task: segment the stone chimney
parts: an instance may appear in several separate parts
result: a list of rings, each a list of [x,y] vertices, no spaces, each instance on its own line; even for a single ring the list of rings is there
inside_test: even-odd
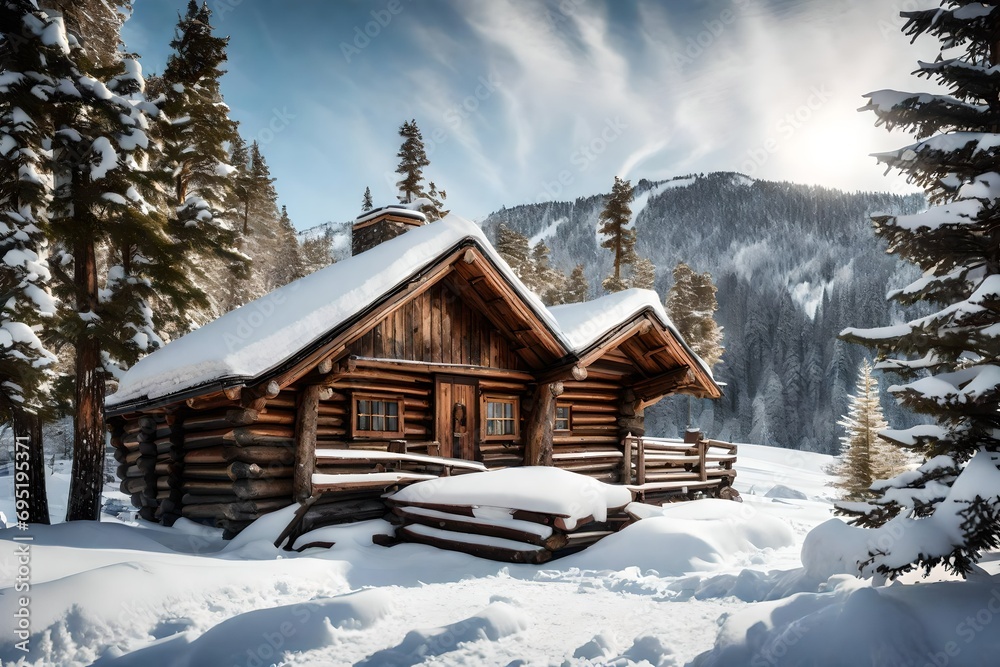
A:
[[[423,213],[398,205],[391,205],[365,212],[354,221],[352,229],[352,256],[362,253],[415,227],[420,226],[426,223],[426,218]]]

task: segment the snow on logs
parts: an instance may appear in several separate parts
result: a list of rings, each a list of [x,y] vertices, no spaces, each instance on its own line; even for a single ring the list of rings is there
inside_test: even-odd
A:
[[[620,529],[633,520],[622,511],[633,497],[626,488],[602,483],[589,477],[552,467],[519,467],[457,477],[447,477],[412,484],[387,498],[386,502],[398,521],[394,536],[399,541],[416,542],[499,561],[538,564],[575,552]]]

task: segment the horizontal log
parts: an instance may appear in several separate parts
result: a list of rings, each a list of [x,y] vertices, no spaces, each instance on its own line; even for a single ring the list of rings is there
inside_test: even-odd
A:
[[[374,383],[362,382],[340,382],[335,388],[359,392],[402,394],[417,397],[429,397],[432,391],[431,387],[423,387],[396,385],[386,385]]]
[[[295,393],[291,392],[289,387],[280,394],[274,398],[266,399],[264,409],[268,410],[275,409],[294,410],[296,403],[296,397]]]
[[[599,445],[616,444],[621,440],[616,436],[563,436],[553,436],[553,444],[582,444],[580,443]]]
[[[240,498],[233,493],[206,494],[182,493],[181,500],[184,505],[209,504],[235,502],[239,502]]]
[[[182,487],[186,494],[204,495],[223,494],[234,494],[242,499],[249,499],[279,497],[287,497],[289,503],[291,502],[292,484],[291,478],[284,478],[280,479],[256,479],[231,481],[217,480],[185,480]]]
[[[574,409],[572,415],[572,425],[574,429],[579,426],[600,425],[606,424],[613,425],[618,421],[614,414],[606,413],[600,413],[592,414],[582,413]]]
[[[564,394],[560,399],[560,403],[571,403],[574,420],[577,415],[598,413],[596,414],[614,414],[616,417],[619,409],[614,403],[606,403],[602,404],[596,403],[585,403],[576,401],[569,398]]]
[[[210,518],[236,520],[249,520],[254,519],[265,513],[285,507],[292,503],[290,499],[274,499],[270,500],[243,501],[232,503],[199,504],[185,505],[181,508],[181,514],[186,517],[199,519]]]
[[[236,444],[243,445],[293,444],[294,436],[294,426],[272,425],[235,427],[225,438],[233,440]]]
[[[315,504],[307,510],[303,518],[300,533],[305,533],[321,526],[380,518],[384,516],[388,510],[379,497],[369,498],[328,503],[320,505]]]
[[[231,406],[238,406],[238,400],[234,400],[228,397],[222,392],[214,393],[205,396],[187,399],[185,403],[190,408],[194,410],[207,410],[220,407]]]
[[[454,532],[498,537],[554,550],[565,546],[567,542],[566,534],[552,532],[547,538],[530,531],[489,523],[489,520],[457,515],[449,515],[438,512],[432,517],[409,508],[398,506],[392,509],[393,513],[409,523],[416,523]]]
[[[456,534],[456,540],[447,539],[421,534],[403,526],[396,529],[396,537],[405,541],[420,543],[448,550],[458,551],[479,557],[504,562],[539,564],[549,561],[552,557],[552,552],[545,548],[529,551],[521,551],[492,546],[467,543],[460,541],[460,535]]]
[[[120,489],[123,494],[135,494],[142,493],[145,489],[146,484],[144,478],[124,478],[120,483]]]
[[[262,467],[256,464],[239,462],[234,462],[229,464],[193,465],[186,465],[183,475],[185,479],[195,480],[206,479],[226,479],[235,481],[241,479],[266,479],[290,477],[292,473],[292,466],[278,466]]]

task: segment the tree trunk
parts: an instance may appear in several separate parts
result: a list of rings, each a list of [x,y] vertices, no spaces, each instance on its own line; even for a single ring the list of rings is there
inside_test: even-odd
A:
[[[19,410],[14,413],[12,425],[16,443],[15,450],[15,458],[16,474],[25,469],[21,467],[25,459],[18,454],[26,449],[19,443],[26,442],[27,452],[27,486],[28,492],[26,521],[30,523],[50,524],[50,520],[48,508],[45,475],[45,467],[43,445],[42,422],[39,415]],[[17,515],[18,522],[23,519],[20,511]],[[19,486],[15,476],[15,485]]]
[[[76,364],[74,439],[74,453],[67,511],[67,520],[98,520],[103,483],[105,436],[103,410],[105,387],[102,369],[100,341],[85,332],[75,340]],[[74,249],[75,267],[74,279],[77,290],[77,311],[82,312],[95,312],[97,308],[97,276],[95,247],[92,241],[77,242]]]

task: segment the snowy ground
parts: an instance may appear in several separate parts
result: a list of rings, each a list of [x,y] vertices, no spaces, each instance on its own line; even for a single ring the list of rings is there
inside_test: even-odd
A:
[[[324,530],[303,539],[336,541],[333,549],[312,549],[296,554],[276,550],[270,543],[288,518],[286,510],[261,520],[232,542],[222,542],[217,531],[183,521],[173,528],[127,524],[110,517],[99,525],[78,523],[0,532],[0,620],[0,659],[7,664],[194,665],[579,665],[684,665],[718,644],[714,652],[697,658],[700,665],[792,664],[780,658],[791,654],[785,625],[793,618],[830,608],[823,617],[865,604],[856,594],[874,592],[866,583],[842,575],[823,582],[807,577],[798,556],[807,531],[830,518],[829,456],[743,445],[740,451],[738,486],[747,502],[701,501],[648,510],[650,517],[574,556],[542,566],[510,566],[409,543],[388,549],[371,544],[371,535],[390,530],[381,520]],[[30,536],[30,653],[18,651],[13,618],[18,611],[16,537]],[[905,603],[884,595],[870,608],[879,614]],[[927,665],[994,664],[961,661],[961,655]],[[57,471],[51,488],[56,502],[65,473]],[[924,664],[911,662],[829,662],[816,664]],[[10,493],[9,479],[0,476],[0,493]]]

